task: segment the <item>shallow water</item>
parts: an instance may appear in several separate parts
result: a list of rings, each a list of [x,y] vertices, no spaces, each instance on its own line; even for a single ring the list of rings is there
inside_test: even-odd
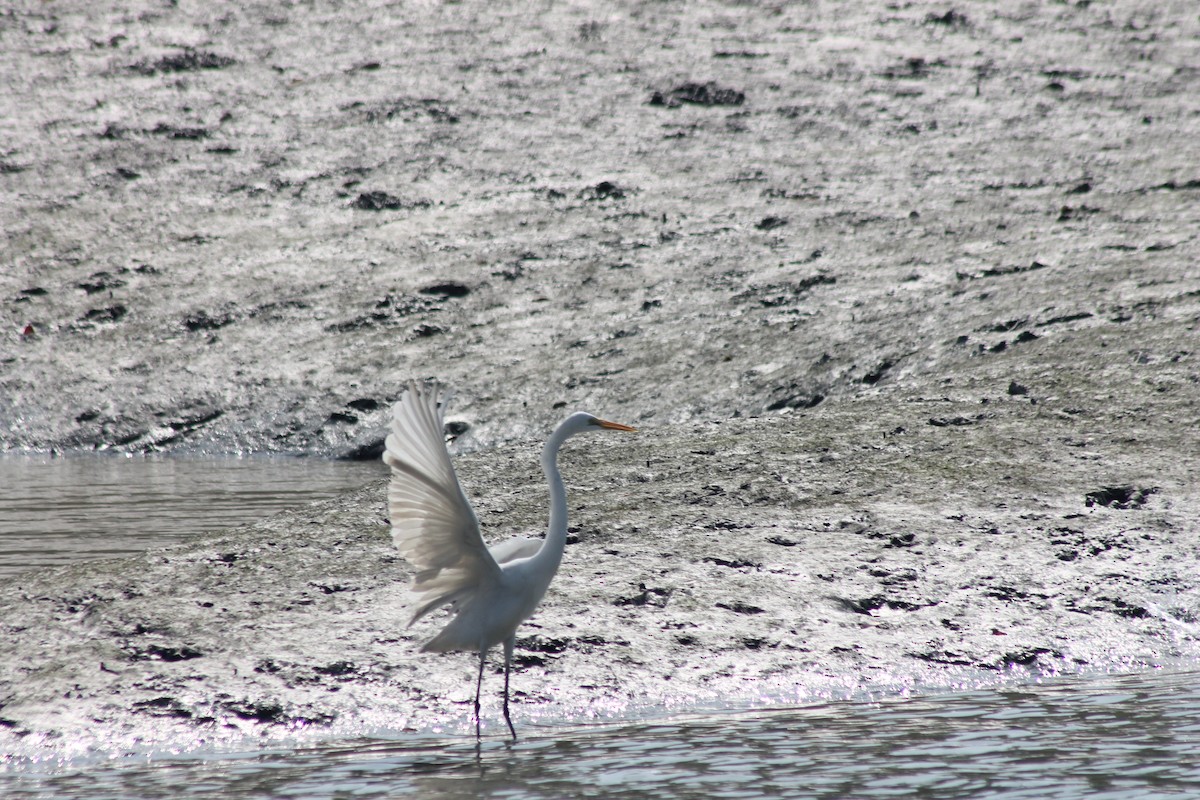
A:
[[[249,523],[279,511],[335,495],[386,474],[382,463],[279,457],[182,457],[99,455],[73,455],[68,457],[0,455],[0,577],[32,568],[61,565],[84,559],[125,555],[178,542],[202,532]]]
[[[127,759],[87,766],[26,766],[0,779],[9,797],[100,798],[206,797],[269,798],[509,797],[514,798],[612,797],[745,798],[1147,798],[1200,796],[1200,672],[1177,668],[1124,675],[1060,678],[1037,685],[868,703],[840,702],[804,708],[667,717],[621,725],[530,727],[519,742],[395,734],[250,754]]]

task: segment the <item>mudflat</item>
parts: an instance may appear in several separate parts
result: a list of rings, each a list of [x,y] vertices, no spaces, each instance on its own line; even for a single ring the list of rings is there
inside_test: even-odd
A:
[[[6,450],[269,451],[375,458],[389,405],[409,378],[436,377],[457,389],[452,415],[461,472],[490,536],[536,532],[545,498],[536,469],[537,440],[576,408],[639,426],[638,437],[570,445],[562,458],[576,532],[551,593],[519,639],[516,717],[619,714],[630,705],[776,701],[1002,680],[1016,674],[1148,665],[1197,656],[1200,250],[1199,19],[1189,3],[782,4],[643,3],[512,10],[479,3],[377,6],[19,4],[0,21],[0,321],[0,446]],[[403,629],[406,568],[389,548],[381,486],[167,552],[23,575],[0,592],[0,738],[93,745],[222,738],[247,732],[466,724],[472,657],[416,654],[431,627]]]

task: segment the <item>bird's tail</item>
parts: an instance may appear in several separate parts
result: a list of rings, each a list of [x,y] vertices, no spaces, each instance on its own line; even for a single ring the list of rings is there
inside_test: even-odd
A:
[[[461,586],[439,594],[427,600],[423,599],[430,596],[427,592],[422,599],[423,601],[415,611],[408,624],[408,628],[430,613],[446,605],[457,605],[473,592],[475,587]],[[436,587],[432,587],[436,592]]]

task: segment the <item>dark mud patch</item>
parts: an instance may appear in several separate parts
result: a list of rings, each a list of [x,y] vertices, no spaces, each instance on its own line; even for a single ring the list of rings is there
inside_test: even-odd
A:
[[[235,59],[215,53],[201,50],[186,49],[180,52],[166,55],[154,60],[139,61],[128,68],[132,71],[149,77],[159,73],[188,72],[202,70],[214,70],[226,68],[237,63]]]
[[[721,86],[714,82],[699,83],[687,82],[665,91],[655,91],[648,100],[649,105],[676,108],[684,104],[710,107],[717,106],[740,106],[746,101],[746,95],[741,91]]]
[[[385,211],[408,210],[429,207],[430,201],[422,199],[413,200],[405,199],[381,190],[374,190],[361,193],[350,203],[351,207],[359,210],[372,211]]]
[[[1125,486],[1105,487],[1101,489],[1089,492],[1085,496],[1085,505],[1089,507],[1100,506],[1123,510],[1128,509],[1137,509],[1145,506],[1150,497],[1159,491],[1157,487],[1140,488],[1129,485]]]

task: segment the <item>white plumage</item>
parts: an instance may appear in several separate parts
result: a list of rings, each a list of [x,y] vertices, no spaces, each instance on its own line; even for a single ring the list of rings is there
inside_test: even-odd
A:
[[[541,462],[550,486],[550,522],[545,540],[517,538],[487,548],[481,536],[478,521],[458,482],[445,444],[444,417],[446,394],[437,383],[412,383],[394,407],[383,460],[392,468],[387,500],[394,544],[415,569],[412,590],[418,595],[411,625],[439,607],[450,606],[455,615],[440,633],[422,646],[423,651],[471,650],[481,653],[475,703],[476,729],[479,733],[479,696],[487,650],[502,642],[505,650],[504,717],[515,739],[508,706],[508,684],[516,628],[535,611],[557,570],[565,544],[567,522],[565,491],[555,458],[560,447],[571,436],[586,431],[635,429],[577,411],[560,424],[543,447]]]

